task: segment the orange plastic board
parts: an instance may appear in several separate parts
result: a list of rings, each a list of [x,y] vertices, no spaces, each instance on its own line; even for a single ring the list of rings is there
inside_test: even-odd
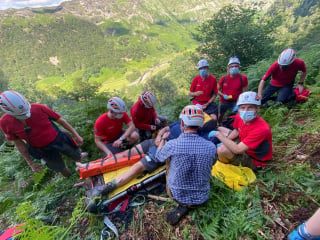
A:
[[[130,160],[126,157],[115,160],[108,159],[102,160],[104,159],[100,159],[90,162],[88,167],[79,168],[78,170],[80,175],[80,179],[82,179],[112,171],[132,165],[139,161],[143,156],[144,158],[144,154],[143,153],[142,157],[139,155],[135,155],[130,157]]]

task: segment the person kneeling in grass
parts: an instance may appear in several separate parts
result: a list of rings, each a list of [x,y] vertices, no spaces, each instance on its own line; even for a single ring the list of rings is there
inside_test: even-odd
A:
[[[209,133],[210,138],[214,136],[220,140],[223,144],[218,147],[218,158],[220,162],[236,165],[240,165],[251,168],[255,171],[264,168],[266,164],[266,161],[270,161],[272,158],[272,134],[271,129],[268,123],[257,115],[260,108],[261,102],[257,97],[257,93],[248,91],[241,94],[237,102],[237,105],[239,109],[239,113],[235,117],[233,125],[234,129],[233,130],[223,127],[219,127],[217,131],[213,131]],[[239,143],[233,141],[239,137]]]
[[[167,189],[168,195],[174,199],[179,205],[167,214],[166,220],[169,224],[174,225],[178,223],[188,212],[190,208],[198,207],[208,201],[210,189],[211,169],[216,160],[216,148],[213,143],[199,136],[197,133],[198,128],[202,126],[204,121],[204,115],[202,109],[195,106],[186,106],[182,111],[180,115],[182,132],[179,137],[168,142],[169,135],[168,128],[160,131],[155,141],[156,149],[152,148],[149,149],[148,157],[142,158],[139,162],[135,164],[126,172],[105,185],[94,188],[88,192],[89,199],[91,200],[87,210],[96,210],[94,198],[99,195],[105,195],[128,182],[134,177],[146,171],[151,172],[167,161]]]

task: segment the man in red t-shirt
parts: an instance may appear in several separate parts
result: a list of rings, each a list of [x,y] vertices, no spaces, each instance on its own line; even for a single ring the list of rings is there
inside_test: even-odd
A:
[[[136,103],[131,107],[130,111],[133,122],[136,128],[138,129],[140,137],[140,141],[142,141],[146,139],[150,139],[152,137],[152,133],[158,129],[162,128],[164,127],[166,123],[166,119],[162,117],[158,117],[154,107],[156,102],[156,98],[155,97],[152,93],[148,91],[144,91],[141,95]]]
[[[94,126],[95,142],[97,146],[102,152],[103,157],[112,155],[121,151],[121,146],[126,140],[131,146],[139,140],[139,134],[135,131],[135,127],[129,116],[126,112],[126,108],[125,104],[122,99],[118,97],[114,97],[109,99],[107,103],[107,107],[109,111],[98,117]],[[125,124],[129,127],[125,130],[123,130],[123,124]]]
[[[297,85],[300,93],[303,91],[304,87],[303,88],[304,81],[306,77],[307,72],[307,68],[303,60],[296,58],[296,55],[293,49],[288,48],[281,53],[278,59],[278,61],[273,63],[262,78],[259,85],[258,90],[258,96],[261,100],[263,104],[267,102],[271,97],[274,93],[279,92],[276,100],[277,102],[286,103],[293,99],[295,95],[294,94],[293,89],[295,78],[298,72],[301,70],[300,79]],[[263,89],[265,80],[269,80],[271,77],[271,81],[270,83],[262,94]]]
[[[266,164],[266,161],[270,161],[272,158],[272,133],[269,124],[257,115],[260,108],[261,102],[257,97],[256,92],[244,92],[239,97],[237,104],[239,108],[239,113],[235,116],[235,120],[233,125],[234,129],[232,130],[223,127],[219,127],[217,132],[214,133],[217,138],[223,143],[218,149],[218,159],[222,162],[249,167],[254,170],[258,170],[264,168]],[[239,143],[233,141],[239,137]],[[213,134],[208,134],[212,137]]]
[[[229,108],[233,112],[237,112],[237,108],[236,103],[240,94],[246,91],[248,84],[248,80],[246,75],[240,73],[240,61],[238,57],[231,57],[229,60],[227,70],[228,74],[221,77],[219,81],[218,88],[218,95],[220,95],[220,102],[218,120],[218,122],[220,125],[223,119],[224,115]]]
[[[47,167],[57,172],[61,172],[63,176],[67,177],[71,175],[70,171],[66,166],[60,154],[60,152],[76,161],[80,161],[83,157],[87,156],[87,152],[82,154],[78,144],[83,145],[83,139],[76,131],[66,120],[62,119],[60,115],[44,105],[40,104],[31,104],[20,94],[14,91],[9,90],[0,94],[0,107],[5,113],[0,120],[0,127],[8,141],[13,141],[16,147],[31,169],[35,172],[39,172],[43,169],[31,160],[31,156],[37,159],[43,159],[46,163]],[[75,141],[71,136],[66,133],[61,131],[58,127],[54,125],[53,120],[74,135]]]
[[[213,102],[216,98],[218,91],[217,86],[217,82],[216,78],[212,75],[208,73],[209,65],[207,60],[203,59],[199,61],[197,66],[199,73],[193,80],[190,89],[190,95],[192,98],[192,103],[195,105],[199,104],[202,105],[203,111],[212,117],[216,122],[218,114],[218,110],[217,105]]]

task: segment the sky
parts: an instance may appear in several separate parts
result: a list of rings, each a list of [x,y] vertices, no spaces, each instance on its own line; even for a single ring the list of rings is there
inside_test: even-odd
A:
[[[10,8],[14,8],[18,9],[28,7],[33,8],[44,7],[53,6],[57,6],[61,3],[67,1],[72,1],[70,0],[0,0],[0,10],[4,10]]]

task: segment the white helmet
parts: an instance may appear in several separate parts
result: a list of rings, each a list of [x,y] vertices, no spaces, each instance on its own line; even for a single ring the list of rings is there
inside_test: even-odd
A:
[[[197,68],[198,70],[203,67],[209,67],[208,61],[205,59],[203,59],[199,61],[197,65]]]
[[[146,92],[143,92],[141,96],[140,97],[140,98],[142,102],[146,108],[150,108],[154,107],[155,103],[156,103],[156,99],[154,95],[150,92],[148,91],[144,91]]]
[[[107,104],[107,108],[112,111],[117,113],[121,113],[126,111],[126,106],[123,100],[118,97],[112,97],[112,98],[108,100]]]
[[[200,127],[203,125],[204,121],[204,114],[202,109],[194,105],[187,105],[182,111],[179,117],[182,119],[185,125],[190,127],[192,126],[196,126]]]
[[[25,119],[29,118],[31,114],[30,112],[31,106],[29,102],[20,94],[17,92],[10,90],[9,90],[2,92],[0,95],[0,108],[6,113],[13,116],[18,119]]]
[[[257,96],[256,92],[248,91],[249,92],[244,92],[241,94],[240,95],[237,102],[237,106],[245,104],[251,104],[260,106],[261,104],[261,100],[257,98]]]
[[[285,50],[280,54],[280,55],[278,59],[278,64],[281,65],[285,65],[283,66],[289,65],[295,60],[296,56],[296,54],[294,50],[290,48],[289,48]]]
[[[238,57],[234,56],[232,57],[230,57],[228,64],[228,66],[232,64],[239,64],[240,66],[240,61]]]

